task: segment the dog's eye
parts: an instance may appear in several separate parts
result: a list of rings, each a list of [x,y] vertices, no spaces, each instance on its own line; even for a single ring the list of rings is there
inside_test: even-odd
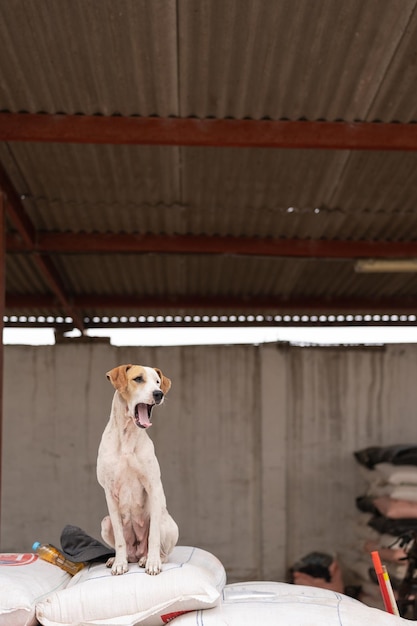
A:
[[[144,382],[143,376],[141,375],[135,378],[134,379],[135,382],[140,383]]]

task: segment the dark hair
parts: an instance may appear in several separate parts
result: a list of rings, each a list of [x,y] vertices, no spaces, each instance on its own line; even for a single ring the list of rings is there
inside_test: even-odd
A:
[[[311,552],[298,561],[292,566],[290,571],[292,576],[293,572],[297,571],[305,573],[316,578],[322,578],[328,582],[332,579],[331,578],[329,567],[333,561],[333,557],[329,554],[318,552]]]

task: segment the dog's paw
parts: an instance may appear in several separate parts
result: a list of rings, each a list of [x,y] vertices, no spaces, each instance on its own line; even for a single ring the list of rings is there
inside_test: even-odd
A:
[[[128,565],[127,561],[123,560],[122,561],[118,561],[113,557],[107,561],[106,565],[107,567],[111,567],[111,574],[114,575],[121,575],[127,572],[129,568]]]
[[[145,570],[147,574],[152,575],[158,575],[161,571],[162,567],[160,558],[157,558],[153,559],[148,556],[146,563]]]
[[[139,559],[138,564],[140,568],[145,568],[147,560],[147,555],[143,556]]]

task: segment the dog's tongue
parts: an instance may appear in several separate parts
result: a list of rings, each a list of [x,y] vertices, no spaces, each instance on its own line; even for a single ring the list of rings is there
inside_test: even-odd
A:
[[[142,427],[147,428],[149,428],[152,424],[149,418],[148,413],[148,409],[146,404],[139,404],[137,408],[138,408],[138,420]]]

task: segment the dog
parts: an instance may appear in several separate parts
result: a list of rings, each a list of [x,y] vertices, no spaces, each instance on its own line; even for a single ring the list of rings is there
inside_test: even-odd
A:
[[[106,564],[114,575],[122,575],[128,571],[128,563],[137,563],[151,575],[159,574],[162,566],[178,541],[178,526],[167,511],[159,464],[155,454],[154,445],[146,431],[151,425],[151,415],[154,407],[163,403],[165,395],[171,387],[171,381],[157,368],[129,364],[116,367],[105,374],[115,389],[109,421],[102,435],[97,458],[97,480],[104,489],[109,515],[104,518],[101,525],[101,536],[106,543],[115,549],[115,557],[110,558]]]

